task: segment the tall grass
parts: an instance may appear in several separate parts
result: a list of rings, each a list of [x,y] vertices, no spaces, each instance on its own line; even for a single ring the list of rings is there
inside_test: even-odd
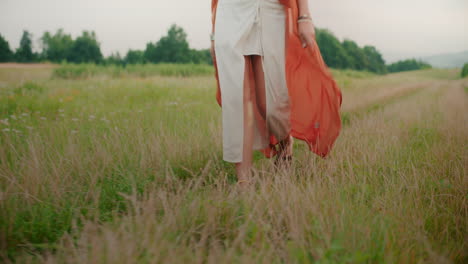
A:
[[[66,79],[84,79],[99,76],[105,76],[114,78],[131,76],[136,77],[165,76],[181,77],[204,76],[213,74],[213,67],[209,65],[199,64],[141,64],[121,66],[117,65],[109,65],[83,64],[64,64],[59,67],[55,68],[52,77]]]
[[[350,81],[344,88],[343,113],[347,121],[330,157],[325,160],[316,157],[299,141],[295,146],[295,161],[291,171],[275,171],[270,162],[257,153],[255,157],[255,187],[243,192],[236,188],[233,167],[221,160],[221,111],[214,99],[215,88],[212,76],[184,78],[157,76],[141,79],[129,74],[118,78],[39,79],[23,82],[15,78],[5,79],[6,86],[1,89],[0,128],[0,256],[5,262],[36,263],[188,263],[230,263],[235,262],[258,263],[464,263],[468,247],[466,241],[468,209],[466,205],[467,121],[466,80],[450,80],[453,73],[447,70],[439,79],[417,72],[365,77],[338,76],[338,82]]]

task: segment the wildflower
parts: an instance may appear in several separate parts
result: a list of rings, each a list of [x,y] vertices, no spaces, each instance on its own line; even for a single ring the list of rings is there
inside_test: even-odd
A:
[[[46,120],[48,118],[41,116],[40,119],[42,120]]]
[[[10,115],[10,116],[12,119],[17,120],[17,117],[14,115]]]
[[[28,113],[22,113],[22,116],[28,116],[30,114]]]
[[[27,129],[30,130],[34,129],[34,128],[30,126],[26,126]]]
[[[62,113],[58,115],[62,116],[60,117],[64,117],[66,116]]]
[[[94,115],[90,115],[89,118],[90,119],[94,119],[96,117]]]
[[[77,134],[79,132],[76,130],[72,130],[71,133],[73,134]]]
[[[72,121],[76,122],[80,120],[77,118],[72,118]]]
[[[1,120],[3,119],[0,119],[0,123],[8,126],[9,124],[8,120],[6,117],[5,119]]]
[[[4,132],[9,132],[11,130],[9,128],[5,128],[1,130]]]
[[[16,133],[22,133],[22,131],[15,129],[11,130]]]
[[[64,109],[59,109],[58,111],[61,113],[65,112],[64,111]]]

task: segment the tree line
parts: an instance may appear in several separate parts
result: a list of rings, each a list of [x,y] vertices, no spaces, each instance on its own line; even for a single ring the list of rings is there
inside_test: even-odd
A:
[[[92,31],[83,31],[81,35],[74,39],[71,35],[66,33],[61,28],[54,33],[46,32],[39,38],[39,44],[41,48],[39,52],[34,52],[32,34],[26,30],[22,34],[19,46],[16,51],[12,51],[7,40],[0,34],[0,62],[48,62],[60,63],[64,62],[73,63],[119,64],[123,65],[128,64],[161,63],[193,63],[198,64],[203,63],[208,64],[212,63],[210,53],[208,49],[202,50],[190,49],[187,39],[187,35],[184,30],[176,25],[172,25],[168,31],[166,36],[163,36],[159,41],[147,43],[145,50],[130,50],[123,56],[119,53],[113,53],[107,57],[103,56],[96,34]]]
[[[103,57],[96,34],[92,31],[83,31],[81,35],[74,39],[60,28],[56,33],[45,32],[39,40],[41,50],[37,53],[33,52],[32,34],[27,31],[23,31],[19,47],[15,52],[11,50],[7,41],[0,34],[0,62],[41,62],[48,61],[56,63],[66,62],[73,63],[88,63],[124,65],[129,64],[162,63],[176,63],[213,64],[209,49],[196,50],[190,48],[187,39],[187,35],[184,29],[174,24],[168,29],[167,34],[155,42],[148,42],[144,50],[130,50],[124,55],[113,53],[107,57]],[[431,68],[429,64],[411,59],[397,62],[390,65],[386,64],[380,52],[373,46],[368,45],[361,47],[350,39],[338,40],[333,33],[326,29],[316,29],[316,39],[325,62],[330,68],[361,70],[382,74],[392,72]]]

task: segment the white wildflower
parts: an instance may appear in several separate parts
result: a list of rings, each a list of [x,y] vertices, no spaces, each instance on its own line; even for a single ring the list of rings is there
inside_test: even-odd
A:
[[[42,120],[46,120],[48,118],[41,116],[40,119]]]
[[[9,126],[9,123],[7,118],[5,119],[0,119],[0,123],[5,125]]]
[[[4,132],[9,132],[11,130],[9,128],[5,128],[1,130]]]

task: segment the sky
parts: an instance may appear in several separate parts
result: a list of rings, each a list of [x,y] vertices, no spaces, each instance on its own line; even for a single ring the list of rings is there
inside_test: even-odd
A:
[[[183,28],[187,32],[190,46],[197,49],[208,48],[210,44],[209,37],[211,26],[210,0],[0,0],[0,34],[6,38],[15,50],[18,46],[23,29],[32,32],[36,51],[40,48],[38,40],[46,30],[53,33],[60,28],[76,37],[84,30],[95,30],[105,56],[118,51],[124,56],[128,49],[144,49],[148,42],[155,42],[166,33],[171,24],[175,23]],[[375,46],[382,54],[387,63],[402,59],[468,50],[468,0],[309,0],[310,10],[316,27],[329,29],[340,40],[347,38],[353,40],[360,46],[369,45]]]

